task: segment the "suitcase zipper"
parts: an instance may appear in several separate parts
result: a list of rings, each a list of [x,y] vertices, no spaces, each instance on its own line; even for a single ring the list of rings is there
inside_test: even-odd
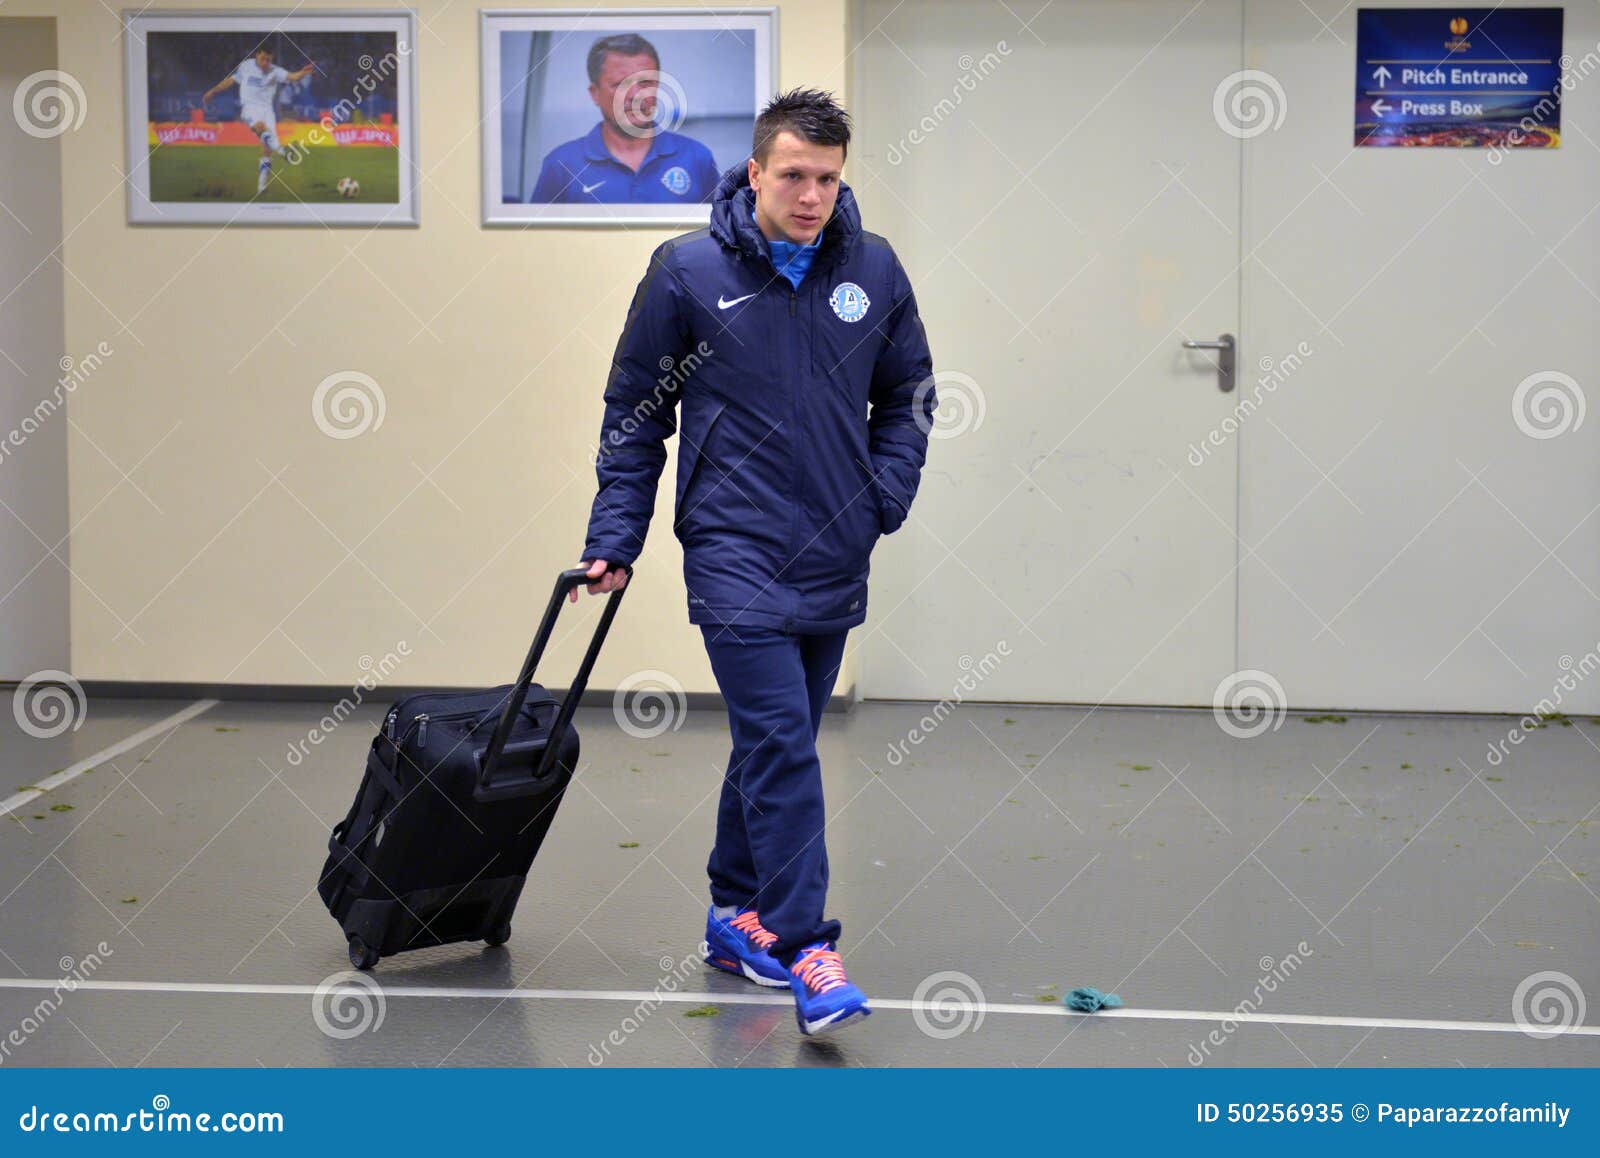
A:
[[[482,726],[488,719],[498,719],[497,714],[478,711],[468,711],[435,715],[420,713],[413,717],[408,733],[414,732],[414,745],[419,748],[425,746],[429,720],[445,721],[464,720],[475,720],[473,731]],[[544,696],[537,698],[530,698],[525,701],[523,708],[555,706],[554,697]]]

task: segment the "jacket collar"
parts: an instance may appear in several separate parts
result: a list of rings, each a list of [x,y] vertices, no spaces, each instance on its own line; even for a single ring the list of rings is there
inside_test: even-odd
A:
[[[824,230],[819,232],[810,243],[801,244],[790,242],[784,239],[767,239],[767,246],[775,265],[785,264],[801,253],[806,253],[808,266],[823,241]],[[750,217],[755,220],[755,209],[753,203],[750,207]],[[781,255],[783,262],[777,260]]]
[[[741,161],[725,172],[712,198],[710,233],[727,248],[757,258],[769,257],[766,240],[753,218],[754,192],[749,185],[747,162]],[[836,261],[847,260],[862,231],[861,220],[852,190],[841,180],[834,211],[823,229],[813,268],[820,271]]]

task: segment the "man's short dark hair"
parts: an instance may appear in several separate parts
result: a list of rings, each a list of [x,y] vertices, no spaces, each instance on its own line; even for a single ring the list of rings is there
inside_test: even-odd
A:
[[[765,164],[772,143],[780,132],[789,131],[813,144],[829,146],[838,145],[847,152],[851,134],[851,123],[849,115],[830,93],[814,89],[798,88],[774,97],[756,119],[753,134],[752,155],[759,164]]]
[[[598,84],[605,58],[609,54],[628,56],[648,55],[654,63],[655,71],[660,72],[660,58],[654,46],[641,36],[629,32],[601,37],[594,42],[589,51],[587,59],[587,71],[590,83]]]

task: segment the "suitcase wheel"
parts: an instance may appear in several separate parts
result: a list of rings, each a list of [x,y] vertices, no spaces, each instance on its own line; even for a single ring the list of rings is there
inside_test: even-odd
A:
[[[349,960],[354,967],[359,970],[369,970],[375,966],[380,959],[380,954],[365,943],[359,936],[351,935],[348,944]]]
[[[508,921],[496,927],[484,940],[487,945],[493,947],[504,945],[511,939],[511,927]]]

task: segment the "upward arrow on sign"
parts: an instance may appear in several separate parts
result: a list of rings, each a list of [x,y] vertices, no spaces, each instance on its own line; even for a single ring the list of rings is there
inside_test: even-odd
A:
[[[1373,77],[1378,83],[1380,88],[1383,87],[1387,79],[1392,75],[1386,66],[1381,65],[1372,73]]]

